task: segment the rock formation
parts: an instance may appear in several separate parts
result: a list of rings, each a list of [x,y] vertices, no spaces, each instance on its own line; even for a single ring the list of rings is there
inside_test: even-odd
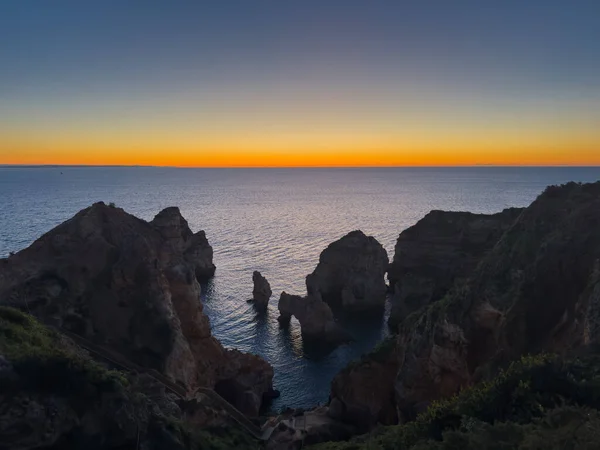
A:
[[[387,360],[376,372],[380,374],[397,371],[393,384],[395,405],[401,421],[413,418],[432,401],[452,395],[479,380],[488,379],[502,367],[526,354],[542,352],[570,353],[584,345],[598,342],[600,335],[600,182],[590,184],[571,183],[558,187],[550,187],[517,217],[513,225],[508,227],[495,246],[485,254],[467,279],[457,283],[443,297],[401,324],[395,347],[397,356]],[[381,399],[379,403],[370,401],[364,386],[369,378],[369,365],[376,366],[378,356],[376,351],[364,357],[366,368],[354,365],[341,372],[336,379],[332,393],[333,410],[344,412],[353,404],[355,410],[370,411],[371,423],[381,419],[381,411],[387,411],[385,396],[377,393],[390,388],[383,376],[373,376],[374,396]]]
[[[162,449],[183,450],[193,448],[226,448],[255,449],[256,442],[237,431],[235,421],[206,401],[184,400],[172,393],[149,375],[110,370],[90,358],[88,354],[69,339],[42,326],[30,316],[10,308],[0,307],[0,444],[0,449],[45,449]],[[205,427],[218,430],[219,434],[214,434]]]
[[[332,382],[329,409],[330,416],[343,422],[351,424],[359,430],[364,432],[379,423],[389,425],[397,423],[398,419],[394,399],[394,381],[399,367],[397,346],[395,338],[388,338],[369,354],[362,357],[360,361],[352,363],[337,374]]]
[[[289,323],[291,316],[295,316],[300,323],[302,335],[304,340],[332,344],[339,344],[350,340],[350,336],[338,324],[335,320],[330,307],[322,300],[318,294],[312,293],[305,297],[289,294],[282,292],[279,301],[278,308],[280,312],[279,322],[285,325]]]
[[[385,272],[389,263],[387,253],[380,243],[373,237],[367,236],[361,231],[357,230],[349,233],[337,241],[332,243],[321,253],[319,262],[311,277],[311,287],[315,292],[319,292],[325,302],[334,305],[340,305],[344,311],[354,312],[372,309],[380,309],[384,306],[386,295]]]
[[[550,187],[520,215],[515,223],[481,262],[466,285],[455,289],[412,324],[405,324],[401,337],[404,355],[396,383],[397,400],[400,408],[409,408],[422,399],[430,400],[448,395],[483,376],[492,368],[529,353],[546,352],[562,353],[598,340],[600,330],[600,183],[584,184],[570,183],[559,187]]]
[[[283,413],[276,418],[271,420],[279,422],[266,445],[266,450],[295,450],[305,448],[321,442],[336,441],[346,440],[356,433],[355,429],[347,424],[334,419],[329,416],[327,407],[318,407],[307,412],[290,410]]]
[[[182,254],[185,261],[192,266],[198,280],[203,281],[213,276],[216,269],[213,263],[213,250],[209,243],[203,230],[201,230],[194,234],[190,229],[187,222],[182,216],[177,207],[170,207],[163,210],[157,214],[151,223],[158,230],[168,243],[165,247],[166,253],[164,256],[168,258],[170,253],[174,248],[177,254]]]
[[[388,269],[388,277],[393,294],[392,301],[392,310],[389,321],[391,326],[397,326],[407,315],[441,298],[452,286],[456,281],[467,278],[474,270],[483,257],[490,251],[504,233],[511,226],[522,211],[522,208],[511,208],[492,215],[458,212],[432,211],[417,223],[400,234],[396,243],[394,258]]]
[[[253,301],[257,309],[265,310],[267,309],[269,300],[272,294],[272,291],[269,283],[265,277],[258,271],[253,271]]]
[[[199,298],[200,286],[197,279],[213,274],[212,251],[203,232],[193,234],[177,208],[169,208],[159,213],[151,223],[140,220],[120,209],[96,203],[44,235],[27,248],[6,259],[0,260],[0,303],[31,312],[45,322],[80,335],[94,342],[114,349],[139,365],[156,370],[189,389],[199,386],[215,387],[219,382],[235,384],[237,395],[232,398],[233,403],[249,414],[257,414],[263,395],[270,393],[273,368],[258,356],[225,350],[211,334],[210,325]]]

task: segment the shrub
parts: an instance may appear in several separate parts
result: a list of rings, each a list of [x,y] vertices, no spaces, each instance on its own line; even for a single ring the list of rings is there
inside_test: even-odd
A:
[[[69,349],[58,333],[45,327],[30,316],[15,309],[7,307],[0,307],[0,354],[4,355],[12,364],[19,377],[19,386],[25,389],[50,391],[56,393],[72,395],[80,395],[93,388],[116,390],[127,384],[127,380],[121,372],[109,370],[92,360],[86,358]],[[5,383],[0,389],[11,389]]]
[[[600,406],[600,357],[593,355],[565,362],[556,356],[543,354],[524,358],[512,364],[491,381],[476,385],[451,398],[435,402],[414,421],[407,424],[382,428],[377,432],[355,438],[352,442],[323,444],[315,447],[321,450],[382,449],[398,450],[409,449],[453,449],[516,448],[531,449],[559,447],[533,445],[533,439],[553,445],[554,440],[570,435],[576,424],[590,426],[589,436],[600,435],[600,417],[597,410]],[[547,424],[560,422],[563,435],[549,436],[553,427]],[[585,422],[573,418],[586,416]]]

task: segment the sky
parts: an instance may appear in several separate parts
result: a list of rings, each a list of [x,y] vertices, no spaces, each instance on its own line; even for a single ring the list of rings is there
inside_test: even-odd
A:
[[[182,1],[128,0],[76,1],[0,0],[0,164],[64,164],[196,166],[200,167],[295,166],[516,165],[600,165],[600,1],[596,0],[418,0],[337,0],[321,1],[230,0]]]

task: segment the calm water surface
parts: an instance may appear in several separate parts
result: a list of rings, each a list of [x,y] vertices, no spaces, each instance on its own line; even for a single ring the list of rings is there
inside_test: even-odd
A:
[[[600,168],[491,168],[297,169],[187,169],[161,168],[14,168],[0,167],[0,256],[22,249],[42,234],[96,201],[114,202],[129,212],[149,221],[164,207],[178,205],[193,230],[204,229],[215,253],[216,276],[203,290],[202,298],[215,335],[224,345],[259,354],[275,367],[275,385],[283,394],[274,406],[310,407],[327,400],[331,379],[345,364],[371,348],[387,333],[383,316],[345,324],[357,340],[325,355],[303,347],[298,324],[294,322],[288,332],[281,331],[276,320],[279,292],[304,293],[304,277],[314,269],[320,253],[328,244],[356,228],[379,239],[392,259],[395,240],[400,232],[417,221],[432,209],[456,210],[489,213],[513,206],[527,206],[547,185],[575,181],[595,181],[600,179]],[[274,294],[266,316],[258,316],[246,301],[251,295],[253,270],[260,270],[270,281]]]

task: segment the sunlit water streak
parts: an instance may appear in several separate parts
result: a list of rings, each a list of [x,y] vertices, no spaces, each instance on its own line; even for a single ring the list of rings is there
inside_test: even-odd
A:
[[[490,168],[308,169],[243,169],[103,168],[0,168],[0,256],[22,249],[42,234],[96,201],[114,202],[127,211],[149,221],[163,207],[178,205],[194,231],[204,229],[214,249],[217,272],[215,278],[203,287],[202,299],[212,324],[214,334],[224,345],[259,354],[266,358],[275,368],[275,384],[282,394],[273,407],[308,407],[327,400],[331,379],[340,368],[374,346],[387,332],[383,316],[345,324],[356,340],[327,354],[304,351],[297,322],[293,321],[290,331],[281,330],[276,320],[279,292],[304,293],[304,277],[313,270],[323,248],[351,230],[358,229],[376,237],[386,248],[391,259],[397,235],[432,209],[459,210],[488,213],[512,206],[527,206],[547,185],[572,181],[594,181],[600,178],[600,168]],[[270,281],[274,294],[266,314],[258,315],[246,301],[251,295],[253,270],[260,270]]]

